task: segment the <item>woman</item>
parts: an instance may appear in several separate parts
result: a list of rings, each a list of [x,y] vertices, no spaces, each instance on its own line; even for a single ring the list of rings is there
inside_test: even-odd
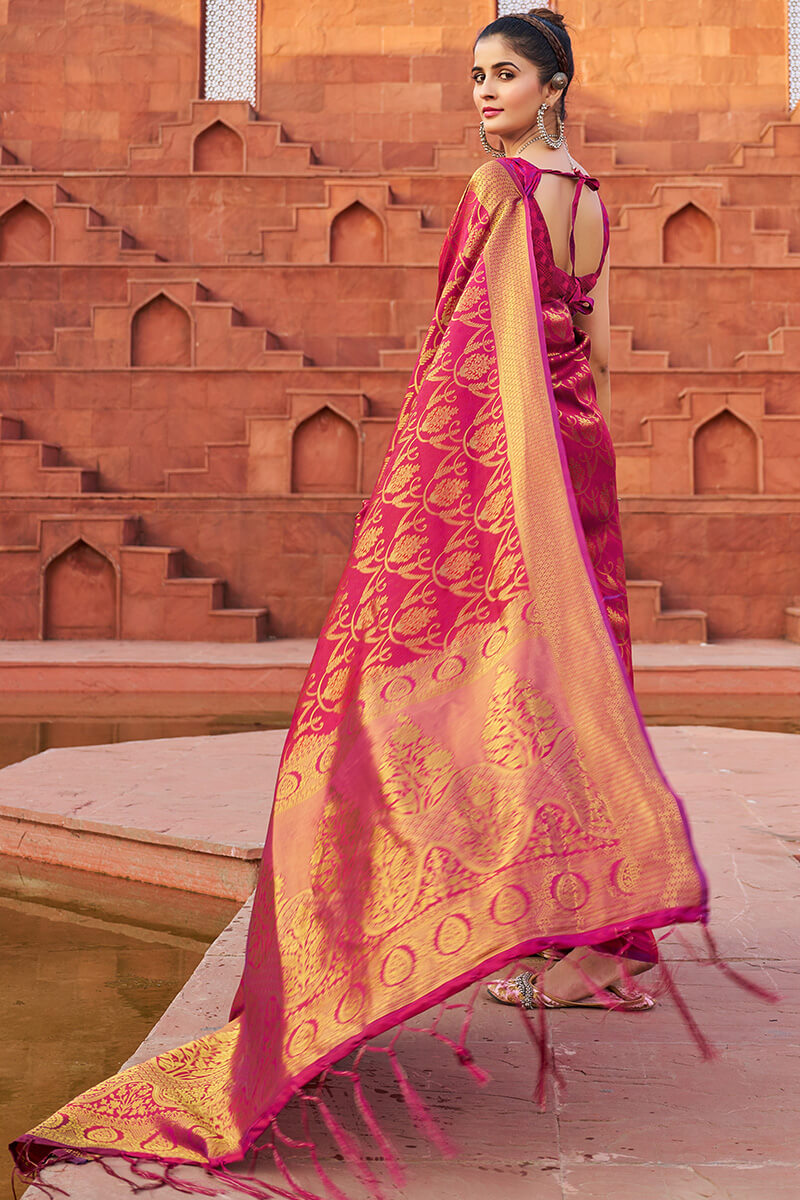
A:
[[[541,1005],[603,990],[607,1003],[625,1007],[631,999],[621,984],[653,946],[649,930],[676,922],[705,920],[707,892],[680,804],[659,772],[633,698],[611,446],[591,379],[607,352],[607,272],[595,185],[557,148],[530,139],[543,103],[562,100],[573,69],[568,37],[556,15],[535,9],[524,18],[492,23],[476,45],[476,98],[508,154],[476,170],[456,211],[442,251],[436,307],[375,487],[359,517],[349,559],[315,651],[287,737],[250,925],[244,974],[226,1028],[120,1074],[88,1091],[14,1144],[18,1166],[29,1174],[58,1157],[127,1158],[145,1178],[168,1178],[175,1163],[196,1163],[215,1176],[268,1136],[280,1145],[279,1114],[290,1098],[331,1117],[311,1082],[353,1050],[358,1054],[347,1072],[382,1154],[387,1150],[357,1082],[359,1054],[366,1043],[521,957],[560,947],[571,952],[553,967],[546,994],[530,980],[510,984],[500,998]],[[418,1117],[421,1108],[390,1046],[400,1088]],[[567,258],[568,214],[574,213],[575,275]],[[597,369],[599,404],[609,404],[606,372]],[[472,1059],[462,1040],[453,1049],[468,1067]],[[543,174],[545,161],[567,174]]]
[[[545,331],[545,341],[563,446],[592,566],[626,670],[633,681],[625,575],[615,483],[615,457],[610,435],[609,219],[598,193],[599,184],[571,157],[565,140],[566,96],[574,70],[571,46],[562,15],[541,8],[504,17],[489,24],[476,39],[472,74],[474,100],[481,117],[481,141],[490,152],[487,131],[499,137],[528,203]],[[524,972],[511,981],[495,981],[488,989],[494,999],[527,1007],[610,1006],[638,1011],[652,1007],[652,998],[628,987],[630,978],[651,968],[659,960],[653,933],[640,931],[595,948],[576,949],[548,969],[546,993],[533,980],[532,972]]]

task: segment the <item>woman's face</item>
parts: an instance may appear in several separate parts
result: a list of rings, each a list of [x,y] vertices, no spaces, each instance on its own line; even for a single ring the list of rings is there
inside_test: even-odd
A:
[[[560,93],[548,84],[540,85],[538,68],[499,35],[492,35],[478,41],[475,47],[472,73],[474,102],[485,125],[487,134],[495,134],[508,143],[520,140],[535,126],[538,109],[544,101],[551,102]]]

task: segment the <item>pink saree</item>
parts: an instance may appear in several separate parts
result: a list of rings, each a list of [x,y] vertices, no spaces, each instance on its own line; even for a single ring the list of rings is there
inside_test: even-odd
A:
[[[282,1108],[324,1069],[373,1037],[543,946],[593,944],[674,923],[706,920],[707,893],[682,808],[655,761],[632,691],[611,440],[593,403],[586,351],[569,315],[583,303],[581,283],[550,266],[532,195],[534,168],[520,160],[497,160],[474,172],[442,248],[437,304],[378,481],[357,522],[351,553],[315,651],[285,745],[248,938],[246,965],[228,1026],[119,1074],[84,1093],[13,1144],[23,1174],[60,1157],[121,1155],[138,1164],[198,1163],[213,1172],[238,1159],[265,1134]]]

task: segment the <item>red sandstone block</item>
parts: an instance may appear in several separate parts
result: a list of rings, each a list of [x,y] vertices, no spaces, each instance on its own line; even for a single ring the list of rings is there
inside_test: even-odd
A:
[[[731,56],[724,58],[708,57],[701,60],[700,65],[700,76],[703,82],[711,84],[724,84],[728,86],[735,84],[753,84],[755,76],[753,59],[745,55]]]
[[[21,265],[3,264],[0,270],[0,297],[7,302],[31,301],[34,297],[38,301],[46,301],[49,306],[58,299],[60,290],[59,267],[31,264]],[[10,315],[19,321],[19,311],[10,306]]]
[[[322,588],[322,567],[320,559],[310,546],[305,553],[295,554],[283,553],[279,561],[273,565],[271,576],[270,589],[271,594],[277,596],[289,596],[320,595]]]
[[[468,123],[469,119],[474,116],[476,127],[480,118],[471,103],[472,88],[470,80],[466,77],[455,82],[441,84],[441,108],[443,112],[456,112],[460,114],[464,124]]]
[[[731,28],[730,33],[730,50],[732,54],[749,57],[765,55],[785,58],[786,50],[785,33],[782,27],[766,28],[752,25],[746,28]]]
[[[444,85],[459,84],[466,88],[469,94],[472,86],[469,73],[472,61],[470,56],[471,46],[467,46],[466,53],[434,55],[420,54],[412,57],[410,64],[412,83],[432,83]]]
[[[407,169],[415,167],[427,168],[434,165],[434,148],[432,144],[407,143],[392,141],[385,141],[381,148],[383,170]]]
[[[415,85],[391,83],[386,83],[383,87],[383,110],[387,112],[419,112],[428,114],[429,120],[432,114],[438,114],[441,108],[442,96],[442,85],[435,83],[420,83]]]
[[[352,59],[353,77],[356,83],[401,83],[408,84],[410,77],[410,58],[406,55],[358,55]]]
[[[701,55],[727,55],[731,53],[740,53],[737,49],[732,50],[731,41],[731,31],[729,26],[720,24],[712,25],[704,25],[699,26],[699,51]]]
[[[409,142],[411,138],[411,114],[398,112],[396,113],[379,113],[375,114],[365,113],[358,118],[359,135],[365,139],[374,139],[378,141],[388,139],[394,141]]]
[[[777,79],[782,77],[786,69],[786,53],[772,56],[760,55],[757,59],[757,72],[756,77],[757,83],[766,87],[774,86]]]
[[[360,505],[360,500],[352,502],[352,511],[342,512],[308,511],[285,514],[281,524],[281,553],[296,555],[308,555],[311,547],[323,557],[335,557],[348,554],[352,539],[354,519]]]
[[[299,596],[294,601],[270,595],[270,623],[276,637],[289,636],[286,630],[295,629],[302,631],[292,635],[302,637],[317,637],[330,607],[331,598]]]
[[[383,27],[383,46],[387,52],[414,54],[425,53],[435,53],[443,48],[443,31],[441,25],[423,26],[414,26],[410,24],[406,26],[391,25]]]
[[[342,576],[347,559],[347,552],[336,555],[326,555],[322,557],[322,590],[325,595],[332,598]]]
[[[382,52],[384,31],[378,26],[360,22],[358,25],[344,25],[340,27],[327,27],[325,31],[325,44],[326,52],[343,55],[370,54],[377,54]],[[307,40],[303,46],[307,50]],[[401,50],[405,47],[395,47]]]
[[[591,28],[595,26],[602,28],[608,21],[609,11],[607,5],[601,0],[585,0],[583,7],[583,20],[580,25],[585,28]],[[640,4],[637,0],[618,0],[614,7],[614,15],[618,24],[640,26],[642,17]]]

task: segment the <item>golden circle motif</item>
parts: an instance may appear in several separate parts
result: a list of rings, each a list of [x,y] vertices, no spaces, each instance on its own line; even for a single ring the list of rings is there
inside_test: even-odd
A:
[[[551,894],[561,908],[571,912],[577,911],[585,905],[588,899],[590,888],[584,877],[576,873],[566,872],[555,877],[551,884]]]
[[[286,1047],[286,1053],[288,1057],[295,1057],[305,1054],[314,1043],[317,1033],[317,1023],[313,1020],[308,1020],[303,1022],[292,1031],[287,1040]]]
[[[404,700],[410,696],[415,687],[415,682],[410,677],[404,676],[389,681],[384,687],[381,693],[381,698],[388,703],[396,703]]]
[[[297,772],[283,770],[280,774],[277,784],[276,791],[276,799],[283,800],[290,798],[300,787],[301,777]]]
[[[464,671],[466,667],[466,661],[461,655],[455,655],[447,659],[436,667],[433,673],[434,680],[438,682],[447,681],[459,677]]]
[[[113,1127],[97,1125],[86,1128],[83,1132],[84,1139],[92,1144],[107,1145],[123,1140],[124,1135],[122,1130]]]
[[[465,947],[469,940],[471,932],[471,925],[467,918],[460,914],[451,914],[444,918],[436,932],[434,942],[437,951],[444,956],[451,955],[459,952]]]
[[[366,994],[363,985],[357,984],[350,988],[340,1000],[335,1012],[335,1019],[339,1024],[346,1025],[353,1021],[359,1014],[363,1008]]]
[[[619,859],[612,864],[610,875],[613,886],[623,894],[631,894],[635,891],[636,883],[636,876],[639,872],[627,859]]]
[[[530,897],[526,891],[518,885],[508,885],[500,890],[493,899],[490,910],[491,916],[495,923],[502,925],[510,925],[522,919],[528,912],[531,902]]]
[[[383,962],[381,969],[381,979],[385,986],[390,987],[397,986],[407,981],[413,973],[415,968],[415,955],[408,945],[400,945],[390,950]]]

